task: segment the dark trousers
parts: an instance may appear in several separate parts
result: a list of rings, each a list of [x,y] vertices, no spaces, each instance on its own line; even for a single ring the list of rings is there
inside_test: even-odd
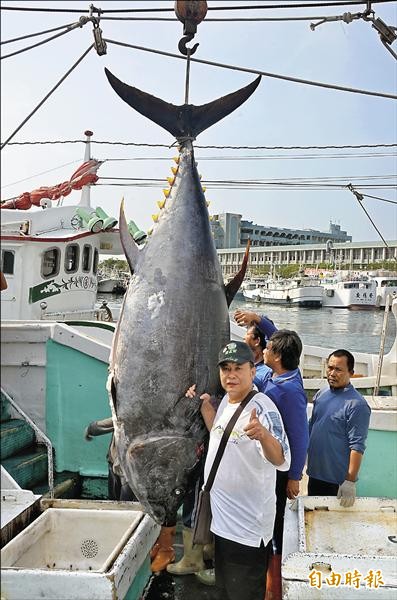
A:
[[[197,508],[199,493],[202,487],[203,483],[203,470],[195,483],[193,488],[187,492],[183,502],[182,516],[183,526],[189,528],[193,528],[197,513]]]
[[[282,547],[284,523],[284,517],[287,497],[286,488],[288,480],[288,471],[277,471],[276,484],[276,513],[273,534],[273,548],[274,554],[282,554]]]
[[[269,559],[271,552],[271,540],[265,547],[263,540],[259,548],[243,545],[227,539],[215,535],[215,572],[216,586],[221,595],[222,600],[264,600],[266,589],[266,576]]]
[[[109,466],[108,471],[108,496],[110,500],[127,501],[137,501],[136,497],[127,483],[122,483],[120,477],[114,473],[112,467],[111,463],[108,463]]]
[[[335,484],[309,477],[308,486],[308,496],[336,496],[338,492],[339,484]]]

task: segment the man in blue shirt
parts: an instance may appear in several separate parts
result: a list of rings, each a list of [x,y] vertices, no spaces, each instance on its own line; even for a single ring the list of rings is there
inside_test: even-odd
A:
[[[278,331],[274,324],[268,317],[262,316],[250,311],[236,311],[234,316],[239,325],[255,323],[268,341],[264,353],[264,362],[270,369],[257,387],[261,391],[269,396],[276,405],[282,417],[286,433],[289,440],[291,453],[291,464],[288,472],[277,471],[276,493],[277,499],[277,507],[273,537],[274,553],[280,560],[282,551],[283,528],[286,498],[293,499],[299,494],[300,481],[306,458],[309,437],[307,415],[307,398],[303,388],[303,381],[298,367],[302,350],[302,343],[296,332],[287,330]]]
[[[371,410],[366,401],[352,385],[350,379],[354,372],[354,357],[349,351],[342,349],[332,352],[327,361],[327,378],[329,386],[318,392],[313,399],[313,410],[309,425],[310,434],[307,472],[309,476],[308,495],[326,495],[337,496],[342,506],[346,507],[354,505],[356,493],[356,484],[367,437]]]
[[[272,371],[264,385],[263,391],[273,399],[282,417],[286,433],[289,440],[291,452],[291,463],[289,471],[284,473],[278,471],[276,484],[277,508],[273,538],[274,549],[275,555],[281,555],[286,498],[293,499],[299,495],[300,482],[306,458],[309,436],[307,416],[307,398],[303,386],[302,378],[298,367],[303,344],[296,332],[288,330],[279,330],[272,334],[264,351],[264,362]]]
[[[267,339],[263,332],[260,330],[255,321],[252,321],[248,326],[247,331],[244,337],[244,341],[251,349],[254,355],[256,372],[253,382],[258,389],[258,390],[262,390],[271,370],[264,362],[263,352],[266,347]]]

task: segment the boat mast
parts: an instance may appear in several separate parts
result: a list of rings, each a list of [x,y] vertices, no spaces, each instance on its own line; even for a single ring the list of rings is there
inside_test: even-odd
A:
[[[83,186],[81,193],[81,197],[78,206],[91,207],[90,198],[90,184]],[[89,130],[83,132],[86,136],[84,159],[84,163],[88,161],[92,158],[91,155],[91,147],[90,142],[93,132]]]

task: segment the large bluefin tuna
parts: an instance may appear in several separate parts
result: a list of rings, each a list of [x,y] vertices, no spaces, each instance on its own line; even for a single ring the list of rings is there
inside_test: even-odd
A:
[[[118,95],[134,108],[172,133],[178,140],[180,153],[178,165],[168,198],[152,234],[143,248],[138,248],[128,231],[122,210],[120,217],[120,233],[123,246],[132,274],[114,339],[110,369],[110,391],[118,458],[130,486],[148,513],[160,524],[174,522],[179,507],[200,462],[206,429],[199,411],[199,404],[186,397],[185,392],[192,383],[196,383],[198,395],[204,391],[215,394],[219,389],[217,358],[220,348],[230,339],[228,307],[244,276],[248,255],[247,250],[241,269],[232,282],[225,287],[211,231],[207,207],[195,161],[192,142],[196,135],[240,106],[253,92],[259,83],[260,77],[248,86],[204,106],[174,106],[123,83],[106,70],[107,77]]]

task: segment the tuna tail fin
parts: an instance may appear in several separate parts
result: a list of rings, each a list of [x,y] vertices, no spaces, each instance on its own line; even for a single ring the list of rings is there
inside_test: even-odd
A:
[[[234,277],[225,287],[225,291],[228,307],[229,307],[233,299],[242,283],[243,279],[244,279],[248,262],[250,245],[250,239],[248,239],[244,257],[239,271]]]
[[[133,239],[129,231],[125,216],[124,209],[124,198],[123,198],[120,206],[119,227],[121,243],[128,263],[132,274],[134,272],[138,257],[139,250],[137,245]]]
[[[197,135],[232,112],[245,102],[257,88],[261,79],[261,75],[248,85],[238,90],[204,105],[198,106],[187,104],[176,106],[163,100],[124,83],[114,76],[109,70],[105,68],[106,75],[115,92],[128,104],[140,113],[165,129],[177,139],[190,138],[195,139]]]

